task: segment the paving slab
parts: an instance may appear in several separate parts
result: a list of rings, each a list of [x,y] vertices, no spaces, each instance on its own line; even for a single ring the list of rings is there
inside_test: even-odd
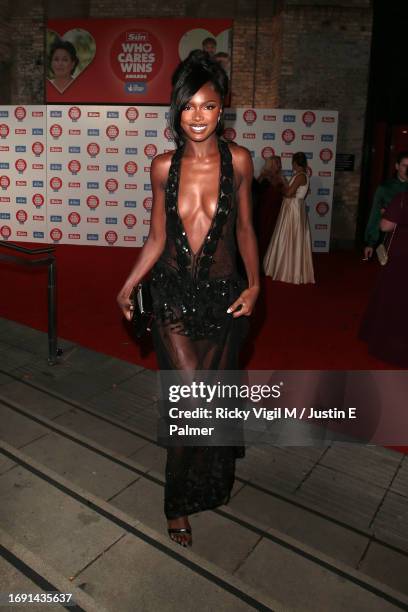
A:
[[[167,450],[153,443],[145,442],[145,445],[130,456],[131,459],[145,466],[146,466],[147,471],[155,470],[153,471],[160,473],[164,478]]]
[[[54,419],[55,423],[62,425],[117,453],[127,457],[133,454],[146,445],[146,441],[139,437],[122,429],[78,409],[72,409]]]
[[[23,380],[28,380],[35,379],[37,383],[44,381],[45,386],[49,382],[62,378],[71,374],[73,370],[70,364],[61,360],[53,365],[49,364],[44,355],[41,359],[38,355],[30,362],[20,366],[13,371],[13,375]]]
[[[106,458],[76,443],[57,434],[52,433],[24,447],[24,453],[79,486],[103,499],[108,499],[117,492],[139,478],[138,474],[113,462]]]
[[[303,502],[312,504],[319,507],[322,512],[327,512],[331,515],[354,526],[368,529],[377,509],[381,502],[385,492],[382,488],[353,477],[322,466],[316,466],[313,471],[296,493],[295,497]]]
[[[43,426],[33,421],[26,419],[0,402],[0,438],[4,440],[15,447],[20,448],[32,441],[48,434],[49,430]]]
[[[60,491],[22,467],[18,467],[0,476],[0,489],[2,502],[0,506],[0,520],[2,527],[8,534],[61,573],[69,578],[93,560],[124,534],[123,530],[87,507]]]
[[[166,521],[164,513],[164,488],[156,483],[144,478],[140,478],[129,486],[116,494],[114,497],[109,498],[109,503],[113,506],[138,519],[144,524],[160,533],[165,533],[166,525]]]
[[[27,363],[24,367],[16,368],[9,368],[9,370],[20,377],[47,388],[51,391],[59,393],[71,399],[79,401],[84,401],[95,395],[105,389],[112,388],[112,383],[100,372],[82,373],[67,367],[58,365],[54,366],[47,366],[47,364],[31,362],[28,368]]]
[[[376,542],[371,542],[366,554],[359,568],[361,571],[374,578],[403,593],[408,594],[408,559],[407,555],[402,554]]]
[[[191,515],[190,520],[193,531],[194,553],[202,557],[229,572],[233,571],[248,555],[259,539],[259,535],[213,512]],[[166,534],[166,519],[164,513],[164,487],[145,479],[141,479],[108,501],[113,505],[159,532]]]
[[[12,380],[7,374],[0,372],[0,386],[2,386],[10,383],[11,379]]]
[[[0,454],[0,474],[2,474],[15,467],[17,464],[13,461],[1,453]]]
[[[16,347],[10,346],[7,351],[0,352],[0,369],[4,372],[11,372],[20,366],[28,364],[33,362],[37,357],[31,353],[25,350]]]
[[[141,408],[152,404],[152,402],[146,402],[145,398],[137,396],[136,395],[125,390],[124,391],[120,385],[116,387],[108,390],[100,391],[96,394],[87,402],[90,406],[94,406],[97,408],[110,408],[123,415],[124,418],[128,418],[132,416],[139,416]]]
[[[408,455],[405,455],[402,463],[390,488],[393,492],[404,496],[408,498]]]
[[[0,589],[1,595],[14,593],[14,595],[23,593],[28,594],[39,594],[45,592],[31,580],[2,557],[0,557],[0,577],[1,575]],[[41,604],[30,604],[6,606],[1,599],[0,606],[1,610],[17,611],[23,607],[24,612],[40,612]],[[65,610],[61,605],[51,604],[47,604],[46,608],[47,612],[60,611]]]
[[[245,560],[260,540],[260,536],[256,533],[214,512],[210,512],[193,515],[190,520],[193,530],[194,552],[200,556],[212,562],[229,572],[233,573],[238,566]]]
[[[293,504],[264,493],[246,485],[231,500],[229,506],[251,520],[257,521],[266,527],[286,534],[334,558],[356,567],[369,541],[368,537],[358,534],[337,524]]]
[[[408,552],[408,498],[395,493],[391,491],[388,491],[384,500],[373,523],[372,527],[377,537],[402,548],[403,550]]]
[[[125,391],[135,394],[139,398],[144,398],[145,403],[151,403],[157,399],[158,395],[158,383],[157,372],[145,369],[139,373],[120,384],[120,388]]]
[[[306,559],[263,538],[247,559],[235,573],[247,583],[268,593],[279,601],[284,601],[287,606],[300,612],[396,612],[396,607],[360,587],[314,563],[310,562]]]
[[[134,612],[139,609],[145,612],[174,612],[175,606],[184,612],[208,612],[214,610],[237,612],[249,612],[250,608],[246,603],[205,578],[193,572],[170,557],[166,557],[144,542],[136,538],[126,535],[87,568],[75,579],[75,583],[106,607],[124,612]]]
[[[314,466],[314,461],[305,458],[301,459],[295,454],[286,452],[284,449],[274,448],[270,448],[268,454],[265,450],[255,447],[253,447],[247,450],[245,458],[242,462],[237,462],[237,476],[243,479],[260,485],[266,488],[274,488],[289,493],[293,493]]]
[[[63,361],[69,363],[72,368],[78,371],[86,371],[101,372],[112,382],[119,384],[143,370],[141,366],[124,361],[105,354],[96,352],[81,346],[77,345],[66,351],[63,357]]]
[[[377,447],[370,447],[362,445],[350,444],[345,445],[339,444],[334,444],[324,455],[321,460],[320,464],[360,479],[367,483],[371,483],[384,488],[389,486],[401,462],[402,457],[391,451],[387,453],[377,450]]]
[[[52,419],[71,410],[70,405],[42,391],[36,389],[19,381],[14,381],[1,386],[0,391],[0,395],[23,406],[21,407],[32,409],[37,414]]]

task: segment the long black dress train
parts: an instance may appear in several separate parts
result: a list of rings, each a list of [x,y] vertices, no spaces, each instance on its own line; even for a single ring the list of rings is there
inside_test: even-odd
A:
[[[240,344],[246,333],[248,322],[246,317],[233,318],[226,310],[238,297],[246,285],[237,270],[237,253],[235,227],[237,214],[232,157],[228,144],[219,140],[220,162],[220,180],[217,207],[208,232],[197,252],[192,252],[184,226],[178,211],[178,189],[183,148],[177,149],[173,156],[165,192],[166,228],[167,237],[164,251],[152,271],[151,284],[155,322],[153,336],[160,370],[233,370],[238,368],[238,355]],[[196,447],[179,446],[167,448],[165,499],[165,513],[168,520],[216,507],[228,501],[234,480],[235,459],[244,455],[244,448],[235,446],[204,446]]]

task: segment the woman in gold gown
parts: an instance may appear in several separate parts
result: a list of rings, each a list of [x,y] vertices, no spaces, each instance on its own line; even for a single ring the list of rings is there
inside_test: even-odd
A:
[[[292,161],[293,175],[288,185],[284,190],[284,197],[277,222],[263,262],[265,274],[275,280],[296,284],[315,283],[312,256],[310,229],[305,204],[305,200],[309,187],[309,178],[307,172],[307,161],[304,153],[299,152],[293,155]]]

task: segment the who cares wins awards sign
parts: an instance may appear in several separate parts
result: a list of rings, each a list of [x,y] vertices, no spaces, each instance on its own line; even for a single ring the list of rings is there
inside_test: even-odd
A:
[[[166,104],[170,103],[171,87],[171,77],[178,64],[194,49],[205,49],[230,73],[232,19],[200,19],[184,18],[179,19],[120,19],[52,20],[47,23],[47,68],[46,99],[48,103],[79,103]]]
[[[167,124],[167,107],[75,106],[8,106],[0,108],[0,239],[5,240],[73,244],[132,246],[141,247],[146,240],[149,232],[152,197],[150,178],[150,163],[157,154],[175,148]],[[251,151],[257,174],[267,156],[275,154],[281,155],[285,174],[289,174],[291,157],[298,149],[304,151],[308,159],[311,185],[307,201],[314,251],[328,251],[329,243],[337,121],[337,113],[325,111],[293,111],[262,109],[225,109],[226,123],[225,138],[246,146]]]

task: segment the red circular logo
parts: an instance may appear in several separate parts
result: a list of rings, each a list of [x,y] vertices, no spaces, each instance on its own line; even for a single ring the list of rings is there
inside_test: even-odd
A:
[[[139,114],[138,109],[134,107],[128,107],[125,113],[126,117],[130,122],[134,122],[138,118]]]
[[[319,202],[318,202],[315,207],[316,211],[319,216],[324,216],[328,213],[329,209],[329,206],[327,202],[323,201]]]
[[[282,140],[287,144],[291,144],[295,139],[295,132],[291,129],[285,129],[282,133]]]
[[[62,127],[58,124],[53,124],[52,126],[51,124],[49,131],[52,137],[57,139],[58,138],[62,135]]]
[[[324,162],[322,163],[327,163],[332,160],[333,156],[333,151],[332,153],[331,149],[325,148],[320,151],[320,159]]]
[[[136,173],[138,168],[137,164],[133,161],[129,161],[125,163],[124,168],[125,172],[130,176],[132,176]]]
[[[56,242],[60,241],[62,237],[62,231],[58,228],[53,228],[50,232],[50,236],[53,241]]]
[[[124,218],[124,223],[126,226],[126,227],[130,229],[135,226],[135,225],[137,221],[136,216],[133,214],[127,214]]]
[[[76,226],[77,225],[80,223],[81,219],[80,215],[76,212],[71,212],[68,216],[68,221],[70,222],[72,226]]]
[[[21,209],[16,212],[16,219],[17,219],[19,223],[24,224],[27,220],[28,216],[25,210]]]
[[[81,167],[81,165],[79,161],[74,159],[68,163],[68,168],[71,173],[75,175],[76,174],[80,171]]]
[[[106,134],[110,140],[114,140],[118,137],[119,133],[119,128],[117,127],[118,126],[113,124],[106,127]]]
[[[275,151],[272,147],[268,146],[262,149],[261,155],[264,160],[274,156],[275,155]]]
[[[6,189],[8,188],[10,184],[10,180],[8,176],[4,175],[0,176],[0,186],[2,189]]]
[[[169,141],[173,141],[174,140],[172,132],[169,126],[164,129],[164,134],[165,138]]]
[[[257,118],[257,114],[254,109],[247,109],[243,114],[243,118],[245,122],[249,125],[251,125],[255,122]]]
[[[32,196],[32,202],[35,206],[36,208],[40,208],[44,203],[44,198],[42,194],[37,193]]]
[[[224,129],[223,137],[224,135],[225,140],[230,141],[234,141],[236,137],[236,131],[235,129],[231,127],[228,127]]]
[[[314,112],[310,111],[306,111],[302,116],[302,120],[307,127],[309,127],[314,124],[316,120],[316,116]]]
[[[155,157],[157,154],[157,147],[153,144],[147,144],[144,149],[144,152],[147,157],[151,159]]]
[[[100,147],[97,143],[93,142],[87,145],[87,150],[88,154],[92,157],[94,157],[98,155],[100,151]]]
[[[152,197],[146,197],[143,202],[143,207],[146,209],[144,210],[150,211],[152,207]]]
[[[92,209],[96,209],[99,205],[100,202],[98,197],[95,195],[89,195],[87,198],[86,202],[89,208]]]
[[[51,188],[55,191],[58,191],[62,186],[62,181],[60,177],[52,177],[50,180],[50,184]]]
[[[0,137],[2,138],[6,138],[8,135],[10,131],[8,125],[4,123],[3,123],[1,124],[0,125]]]
[[[113,192],[115,192],[118,188],[118,182],[117,180],[113,178],[110,178],[105,181],[105,186],[108,191],[112,193]]]
[[[72,106],[68,111],[68,116],[72,119],[70,120],[74,121],[78,120],[81,116],[81,111],[79,107],[75,106]]]
[[[19,106],[15,108],[14,113],[15,117],[20,121],[24,120],[24,117],[25,119],[27,113],[25,108],[21,106]]]
[[[27,164],[25,160],[21,158],[15,161],[15,166],[16,170],[20,173],[22,173],[26,170],[27,166]]]
[[[43,152],[44,150],[44,146],[42,142],[38,141],[37,141],[32,144],[32,151],[36,156],[40,156]]]
[[[11,235],[11,229],[9,226],[5,225],[3,225],[0,229],[0,234],[4,239],[8,239]]]
[[[117,233],[115,231],[111,230],[110,230],[105,233],[105,240],[111,245],[115,243],[117,241],[118,237]]]
[[[111,48],[111,64],[114,74],[121,80],[126,83],[145,83],[150,81],[155,78],[160,70],[163,59],[163,52],[162,47],[158,39],[154,34],[147,30],[135,30],[123,31],[115,40]]]

